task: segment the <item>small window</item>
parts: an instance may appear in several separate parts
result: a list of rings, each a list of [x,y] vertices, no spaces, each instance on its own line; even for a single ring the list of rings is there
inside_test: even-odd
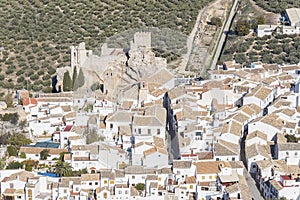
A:
[[[205,180],[205,176],[202,176],[202,180]]]
[[[114,184],[114,180],[110,180],[110,184],[114,185],[112,184]]]
[[[98,185],[98,182],[95,182],[95,185]]]
[[[132,179],[135,179],[135,176],[132,176]]]
[[[92,184],[92,182],[89,182],[90,187]]]
[[[193,189],[193,185],[190,185],[190,189]]]
[[[209,179],[212,180],[212,176],[209,176]]]
[[[160,135],[160,129],[157,129],[157,135]]]
[[[125,194],[128,194],[128,191],[126,189]]]
[[[138,134],[141,134],[141,128],[138,129]]]
[[[104,180],[104,184],[107,184],[109,182],[106,180]]]
[[[113,124],[110,124],[110,129],[114,128],[113,127]]]
[[[67,193],[67,189],[64,189],[64,193]]]
[[[151,129],[148,129],[148,135],[151,135]]]

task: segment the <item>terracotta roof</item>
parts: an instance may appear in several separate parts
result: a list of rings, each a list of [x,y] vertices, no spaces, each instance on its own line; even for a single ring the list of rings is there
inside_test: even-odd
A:
[[[254,88],[250,91],[251,92],[247,94],[246,97],[254,96],[260,99],[261,100],[265,100],[272,92],[272,90],[268,88],[267,88],[264,86],[258,85],[258,86]]]
[[[282,143],[278,144],[278,151],[299,151],[300,149],[300,143]]]
[[[42,151],[45,150],[49,150],[49,154],[54,155],[58,155],[62,152],[68,152],[68,150],[66,149],[49,148],[44,148],[34,147],[21,147],[20,149],[20,153],[23,152],[27,154],[38,154]]]
[[[267,135],[264,133],[258,130],[255,131],[248,134],[246,140],[249,140],[253,138],[258,137],[266,141],[267,141]]]
[[[182,161],[174,160],[173,164],[173,168],[184,169],[191,168],[192,162],[193,161]]]
[[[121,122],[126,122],[131,123],[132,119],[132,116],[133,114],[127,111],[117,111],[107,117],[106,121]]]
[[[220,172],[219,164],[222,162],[219,161],[207,161],[203,162],[195,162],[193,163],[196,167],[197,174],[216,174]]]
[[[271,159],[270,154],[269,156],[270,152],[270,148],[266,145],[255,144],[257,143],[254,144],[250,146],[246,147],[245,151],[247,159],[251,158],[255,156],[260,155],[268,159]]]
[[[192,184],[196,183],[196,177],[194,176],[189,176],[191,177],[186,177],[185,181],[187,185],[188,184]]]
[[[11,176],[5,177],[2,181],[2,182],[6,182],[11,181],[19,180],[23,182],[26,182],[28,178],[30,178],[34,177],[34,173],[25,171],[23,171],[21,172],[16,173],[9,175]]]
[[[100,174],[82,174],[81,177],[81,181],[100,181]]]
[[[136,115],[135,117],[134,115],[133,124],[136,126],[164,126],[158,118],[154,116],[142,116]]]
[[[37,100],[34,98],[26,98],[28,99],[23,99],[22,101],[22,105],[25,106],[27,106],[31,104],[37,105]]]
[[[267,115],[263,117],[262,117],[260,121],[271,126],[280,130],[283,128],[283,124],[278,121],[278,117],[274,114],[269,114]]]

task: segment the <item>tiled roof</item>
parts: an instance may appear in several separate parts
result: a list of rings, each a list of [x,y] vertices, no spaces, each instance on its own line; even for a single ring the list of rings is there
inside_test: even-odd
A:
[[[258,137],[262,139],[267,141],[267,135],[264,133],[258,130],[255,131],[250,133],[248,133],[246,140],[248,140],[252,139],[256,137]]]
[[[192,163],[192,161],[180,161],[174,160],[173,164],[173,168],[184,169],[192,168],[191,167]]]
[[[16,173],[9,175],[11,176],[5,177],[2,181],[2,182],[6,182],[11,181],[19,180],[23,182],[26,182],[28,178],[30,178],[34,177],[34,173],[25,171],[23,171],[21,172]]]
[[[271,159],[269,153],[270,155],[270,148],[268,146],[264,145],[256,144],[256,143],[252,145],[248,147],[247,146],[245,151],[247,159],[251,158],[258,155],[264,156],[266,158]]]
[[[264,86],[258,85],[258,86],[251,90],[250,93],[247,94],[246,97],[254,96],[260,99],[261,100],[265,100],[272,92],[272,90],[268,88],[267,88]]]
[[[300,143],[282,143],[278,144],[278,151],[299,151],[300,149]]]
[[[100,174],[82,174],[81,177],[81,181],[100,181]]]
[[[20,153],[23,152],[27,154],[38,154],[42,151],[45,150],[49,150],[49,154],[54,155],[58,155],[62,152],[68,152],[67,149],[63,149],[51,148],[46,148],[30,147],[21,147],[20,149]]]
[[[222,162],[216,161],[206,161],[204,162],[195,162],[193,163],[196,167],[197,174],[216,174],[220,172],[219,164]]]

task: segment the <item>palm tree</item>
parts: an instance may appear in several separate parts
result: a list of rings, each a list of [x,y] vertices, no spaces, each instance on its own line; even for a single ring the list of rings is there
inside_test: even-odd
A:
[[[60,177],[65,176],[71,176],[72,174],[72,165],[71,167],[70,163],[64,162],[60,160],[58,160],[55,165],[55,170],[56,174],[60,176]]]

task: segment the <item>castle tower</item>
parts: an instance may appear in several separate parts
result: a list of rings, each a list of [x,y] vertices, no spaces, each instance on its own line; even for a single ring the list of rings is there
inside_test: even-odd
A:
[[[134,34],[134,39],[131,43],[131,49],[135,50],[136,49],[140,47],[146,48],[147,49],[151,49],[151,32],[138,32]]]
[[[138,101],[139,107],[143,107],[144,102],[147,100],[148,90],[148,85],[146,81],[141,81],[139,88],[139,94]]]
[[[77,46],[72,46],[70,47],[71,51],[71,74],[72,76],[75,67],[75,65],[77,69],[77,73],[79,73],[79,70],[84,64],[91,55],[92,57],[92,50],[86,50],[84,41]]]

